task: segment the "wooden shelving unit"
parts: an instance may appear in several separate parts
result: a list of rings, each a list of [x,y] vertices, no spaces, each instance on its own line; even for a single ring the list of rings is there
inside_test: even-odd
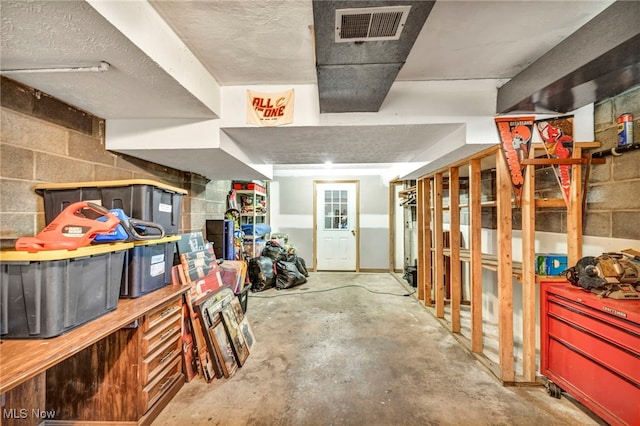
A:
[[[548,165],[550,160],[542,161],[535,159],[536,151],[544,153],[542,144],[533,144],[520,206],[522,217],[522,262],[513,261],[512,196],[511,180],[498,144],[472,156],[421,177],[417,182],[418,250],[418,298],[433,309],[436,317],[444,321],[454,335],[460,336],[460,306],[462,283],[459,265],[463,262],[469,264],[471,319],[471,337],[467,343],[471,351],[505,384],[537,384],[535,334],[536,325],[535,304],[538,278],[535,273],[535,208],[567,208],[567,251],[569,264],[575,264],[582,256],[582,164],[589,164],[590,158],[583,158],[582,149],[600,147],[599,142],[575,143],[571,160],[572,180],[570,203],[568,207],[563,199],[535,199],[535,165]],[[496,272],[498,289],[497,300],[499,363],[490,362],[483,354],[482,269],[489,269]],[[516,376],[514,364],[514,340],[513,281],[514,277],[522,284],[522,374]],[[488,207],[495,208],[497,219],[497,253],[482,253],[482,209]],[[495,201],[483,201],[481,179],[482,167],[488,163],[496,169]],[[460,211],[467,208],[469,217],[468,248],[460,248]],[[460,169],[468,173],[468,202],[460,205]],[[450,276],[450,322],[445,321],[445,274]],[[444,212],[448,213],[450,244],[446,249],[444,242]],[[443,195],[447,184],[449,204],[445,204]],[[450,259],[450,269],[445,271],[445,256]]]

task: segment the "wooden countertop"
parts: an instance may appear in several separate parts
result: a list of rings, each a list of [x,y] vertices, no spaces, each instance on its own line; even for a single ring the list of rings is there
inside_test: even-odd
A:
[[[116,309],[96,319],[56,337],[47,339],[17,339],[3,340],[0,344],[0,394],[5,392],[23,383],[44,371],[90,346],[118,330],[132,323],[149,311],[183,294],[188,291],[189,286],[175,286],[169,285],[151,293],[135,299],[120,299]]]

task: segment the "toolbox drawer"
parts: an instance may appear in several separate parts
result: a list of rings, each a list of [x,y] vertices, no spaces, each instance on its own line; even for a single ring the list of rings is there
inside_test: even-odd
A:
[[[144,358],[141,364],[140,376],[143,386],[147,384],[167,365],[177,357],[179,358],[181,354],[181,336],[179,335],[174,338],[166,342],[158,348],[159,349],[146,358]]]
[[[166,322],[161,324],[162,326],[155,327],[143,336],[142,341],[142,356],[146,357],[166,341],[180,335],[181,334],[182,318],[178,315],[171,315]]]
[[[150,382],[143,387],[142,394],[142,404],[143,412],[147,411],[162,397],[164,393],[168,391],[177,380],[182,380],[181,365],[181,358],[178,353],[178,356],[172,359],[168,365]]]
[[[146,334],[163,322],[175,319],[176,315],[180,318],[182,310],[182,300],[180,299],[167,303],[145,315],[142,327],[143,332]]]

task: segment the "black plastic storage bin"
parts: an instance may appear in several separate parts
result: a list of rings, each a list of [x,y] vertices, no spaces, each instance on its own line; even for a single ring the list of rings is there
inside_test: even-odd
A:
[[[236,294],[240,303],[244,313],[248,312],[247,311],[249,294],[250,287],[251,289],[251,284],[249,283],[248,282],[240,292]]]
[[[133,243],[117,243],[82,247],[75,250],[56,250],[33,253],[18,251],[0,251],[1,278],[0,283],[0,329],[2,338],[48,338],[56,336],[99,317],[117,308],[126,251],[133,247]]]
[[[184,190],[170,186],[151,180],[136,179],[132,180],[83,182],[50,184],[40,184],[35,187],[36,192],[44,197],[45,220],[48,225],[70,204],[79,201],[90,201],[109,209],[121,208],[125,214],[132,218],[155,223],[161,225],[167,235],[177,234],[179,230],[182,201],[182,196],[188,193]]]
[[[171,282],[171,271],[173,264],[176,242],[181,236],[170,236],[159,239],[134,242],[133,247],[127,251],[120,293],[120,298],[136,298],[162,288]]]

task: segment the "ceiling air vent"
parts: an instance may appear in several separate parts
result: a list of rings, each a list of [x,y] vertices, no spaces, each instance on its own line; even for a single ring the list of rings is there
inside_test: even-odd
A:
[[[341,42],[373,41],[394,40],[398,40],[403,28],[411,6],[386,6],[384,7],[343,9],[336,10],[336,25],[335,42]]]

